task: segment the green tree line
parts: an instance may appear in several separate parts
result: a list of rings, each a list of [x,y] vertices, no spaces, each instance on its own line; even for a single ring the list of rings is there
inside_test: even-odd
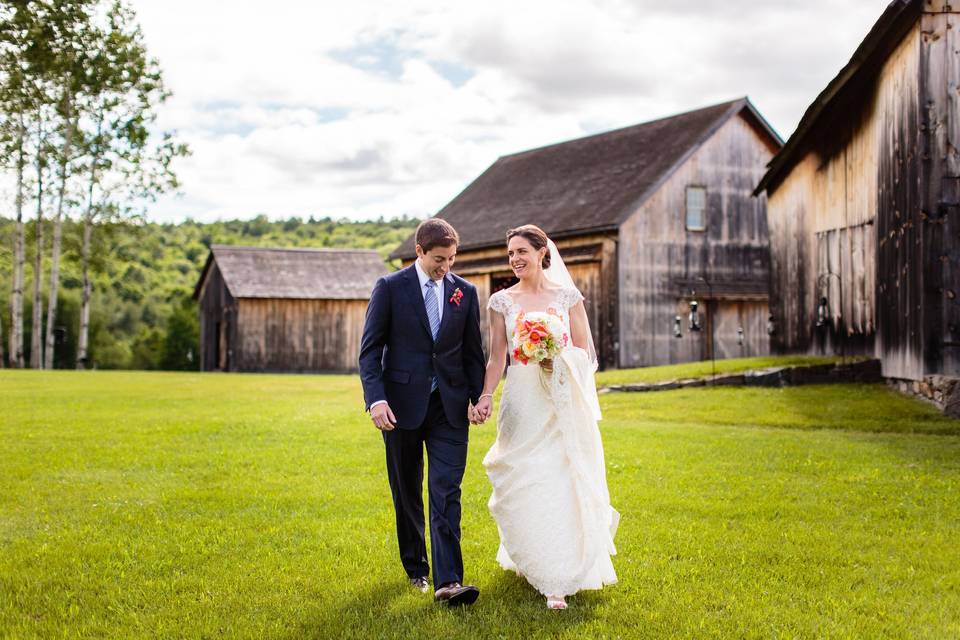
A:
[[[377,250],[384,258],[415,229],[420,220],[409,217],[362,222],[321,218],[273,220],[260,216],[247,220],[232,220],[204,223],[188,220],[178,225],[130,221],[100,222],[96,225],[90,263],[91,290],[88,365],[96,368],[193,370],[197,368],[198,338],[198,312],[192,296],[211,244],[230,244],[247,246],[365,248]],[[63,247],[54,334],[53,367],[74,368],[77,355],[83,287],[82,264],[82,221],[69,219],[63,221]],[[15,220],[0,217],[0,299],[9,300],[12,268],[11,238],[15,230]],[[24,352],[29,354],[32,331],[32,297],[25,298]],[[0,332],[5,345],[9,342],[10,309],[5,305],[1,314]],[[32,225],[26,232],[27,262],[32,264],[36,244]],[[44,255],[42,273],[49,273],[50,255]],[[24,283],[29,291],[33,285],[29,268]],[[50,285],[45,280],[42,284],[45,301]]]

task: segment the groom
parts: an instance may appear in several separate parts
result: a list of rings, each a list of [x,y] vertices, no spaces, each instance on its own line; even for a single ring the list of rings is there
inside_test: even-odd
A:
[[[485,367],[481,339],[477,290],[469,282],[450,273],[460,240],[455,229],[444,220],[433,218],[420,224],[416,232],[416,261],[411,266],[377,280],[369,301],[358,363],[366,406],[374,425],[381,430],[385,444],[387,472],[393,499],[401,560],[411,584],[422,592],[429,591],[422,494],[424,446],[428,457],[428,484],[431,550],[435,599],[452,604],[473,604],[480,592],[475,586],[464,585],[460,544],[461,486],[467,458],[469,423],[482,388]]]

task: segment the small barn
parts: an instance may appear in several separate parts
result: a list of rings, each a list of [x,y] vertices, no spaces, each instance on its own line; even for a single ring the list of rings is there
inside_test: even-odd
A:
[[[772,345],[777,352],[856,353],[879,357],[884,376],[916,381],[933,374],[960,375],[960,87],[960,7],[940,0],[897,0],[889,4],[846,65],[811,104],[781,152],[773,160],[756,191],[767,194],[772,261],[771,306],[777,328]]]
[[[368,299],[376,280],[389,272],[379,254],[371,250],[311,249],[287,249],[213,245],[194,291],[194,298],[199,302],[201,371],[265,372],[343,372],[355,370]]]
[[[539,226],[553,239],[584,296],[602,367],[630,367],[768,353],[768,245],[765,198],[753,198],[751,193],[782,141],[748,99],[744,98],[645,123],[501,157],[436,215],[456,227],[462,240],[454,270],[477,286],[483,305],[492,293],[515,282],[506,260],[505,232],[527,222]],[[695,298],[700,303],[703,331],[688,333],[689,302]],[[415,239],[411,236],[390,255],[409,264],[415,257]],[[680,337],[675,332],[677,315],[682,317]]]

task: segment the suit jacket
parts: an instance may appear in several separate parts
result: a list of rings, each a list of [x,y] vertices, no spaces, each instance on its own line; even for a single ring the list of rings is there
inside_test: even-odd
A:
[[[436,342],[432,337],[423,297],[415,266],[411,266],[381,278],[376,282],[367,308],[359,358],[359,368],[367,411],[377,401],[386,400],[397,419],[397,427],[404,429],[415,429],[421,425],[426,415],[433,375],[437,376],[440,395],[447,418],[453,427],[464,428],[468,425],[467,411],[468,402],[476,403],[482,390],[485,367],[480,328],[480,309],[476,288],[464,279],[448,273],[444,280],[443,303],[444,309]],[[450,299],[458,288],[463,293],[458,305]]]

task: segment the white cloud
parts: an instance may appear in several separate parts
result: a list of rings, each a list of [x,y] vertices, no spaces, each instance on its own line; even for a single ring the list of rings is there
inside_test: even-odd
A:
[[[436,4],[423,0],[400,3],[355,2],[216,2],[212,0],[138,0],[134,2],[152,54],[159,58],[174,97],[162,108],[160,126],[177,129],[194,154],[179,165],[184,198],[163,197],[151,210],[154,219],[319,215],[359,218],[434,213],[500,155],[747,95],[784,136],[789,133],[810,101],[847,60],[886,4],[883,0],[854,3],[718,0],[694,6],[641,0],[599,1],[581,0]]]

